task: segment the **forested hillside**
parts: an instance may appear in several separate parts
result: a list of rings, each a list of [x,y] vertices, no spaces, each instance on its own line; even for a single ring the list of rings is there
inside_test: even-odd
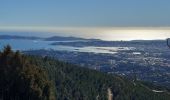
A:
[[[108,89],[110,89],[113,96],[113,100],[168,100],[170,99],[170,95],[168,92],[164,92],[158,93],[151,90],[153,89],[157,89],[152,86],[152,89],[151,88],[147,86],[138,81],[134,82],[128,80],[121,77],[117,76],[110,75],[93,70],[91,70],[77,66],[67,63],[55,60],[50,59],[47,57],[42,58],[40,57],[34,57],[30,57],[35,64],[39,65],[47,70],[49,74],[51,79],[54,80],[56,88],[56,96],[57,100],[104,100],[108,100]]]
[[[30,62],[26,56],[22,55],[21,55],[19,51],[15,52],[11,51],[11,47],[10,46],[6,46],[4,49],[4,51],[0,52],[0,100],[55,100],[55,94],[53,82],[50,81],[48,75],[45,70],[44,70],[39,66]]]
[[[145,85],[140,82],[136,81],[133,82],[118,76],[115,76],[84,68],[79,67],[65,62],[63,62],[46,57],[26,56],[19,53],[18,51],[16,52],[11,51],[10,46],[6,46],[0,54],[0,99],[5,100],[55,100],[53,99],[60,100],[108,100],[109,97],[115,100],[170,100],[170,94],[166,91],[161,92],[157,92],[151,91],[157,88],[151,88]]]

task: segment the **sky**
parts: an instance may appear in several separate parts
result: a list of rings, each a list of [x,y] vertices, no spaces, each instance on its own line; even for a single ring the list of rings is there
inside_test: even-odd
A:
[[[111,38],[109,36],[122,38],[126,40],[125,38],[127,34],[133,39],[154,39],[148,37],[152,36],[156,39],[161,39],[165,38],[170,37],[170,8],[169,3],[170,5],[170,0],[0,0],[0,30],[24,30],[22,29],[30,30],[45,30],[50,32],[63,33],[70,33],[67,35],[76,34],[79,36],[85,36],[90,38],[95,34],[94,36],[99,38],[106,34],[112,34],[107,36],[106,39]],[[168,27],[168,29],[164,29],[164,27]],[[132,34],[142,34],[140,35],[134,35]],[[116,26],[119,29],[115,29]],[[148,27],[151,28],[148,31]],[[149,36],[148,32],[151,32]],[[140,29],[142,26],[142,30]],[[131,27],[131,29],[128,28]],[[157,33],[157,35],[154,34]]]
[[[170,5],[170,0],[1,0],[0,3],[0,25],[3,26],[39,26],[59,26],[66,27],[64,26],[71,27],[76,26],[89,27],[104,27],[131,26],[140,26],[144,27],[151,26],[170,26],[170,8],[169,3]]]

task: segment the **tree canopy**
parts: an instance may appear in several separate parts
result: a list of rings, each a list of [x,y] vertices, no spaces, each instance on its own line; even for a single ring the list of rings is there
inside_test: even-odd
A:
[[[166,90],[161,90],[164,92],[154,92],[158,89],[151,84],[147,85],[139,81],[131,81],[116,75],[111,75],[93,70],[85,68],[68,63],[46,57],[42,57],[27,55],[22,54],[18,51],[15,52],[11,50],[11,47],[9,45],[4,48],[4,50],[0,52],[0,100],[108,100],[110,97],[114,100],[170,100],[170,93]]]
[[[14,52],[12,51],[10,46],[8,44],[0,54],[0,99],[5,100],[55,100],[55,98],[54,87],[47,74],[45,70],[38,66],[31,63],[30,62],[28,58],[20,53],[19,51]]]

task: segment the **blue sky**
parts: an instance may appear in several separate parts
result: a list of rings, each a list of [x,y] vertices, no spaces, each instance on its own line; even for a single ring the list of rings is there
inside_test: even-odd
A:
[[[115,27],[115,26],[119,27],[124,26],[131,27],[136,26],[147,27],[162,26],[160,27],[166,26],[170,26],[170,8],[169,3],[170,5],[170,0],[1,0],[0,3],[0,26],[46,26],[69,27]]]

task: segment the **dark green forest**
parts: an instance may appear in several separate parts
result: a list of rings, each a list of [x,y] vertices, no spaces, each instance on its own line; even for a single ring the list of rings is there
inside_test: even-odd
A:
[[[40,57],[22,54],[18,51],[12,51],[10,46],[6,46],[3,51],[0,52],[0,100],[108,100],[109,92],[110,92],[114,100],[170,100],[170,93],[165,89],[160,93],[151,91],[157,89],[157,87],[150,84],[148,85],[142,82],[138,81],[131,81],[116,75],[108,75],[108,74],[84,68],[65,62],[46,57]]]
[[[26,56],[22,55],[21,55],[19,51],[14,52],[12,51],[10,46],[6,46],[2,52],[0,54],[0,100],[55,100],[55,94],[53,82],[50,81],[48,75],[45,70],[38,66],[30,62]]]

